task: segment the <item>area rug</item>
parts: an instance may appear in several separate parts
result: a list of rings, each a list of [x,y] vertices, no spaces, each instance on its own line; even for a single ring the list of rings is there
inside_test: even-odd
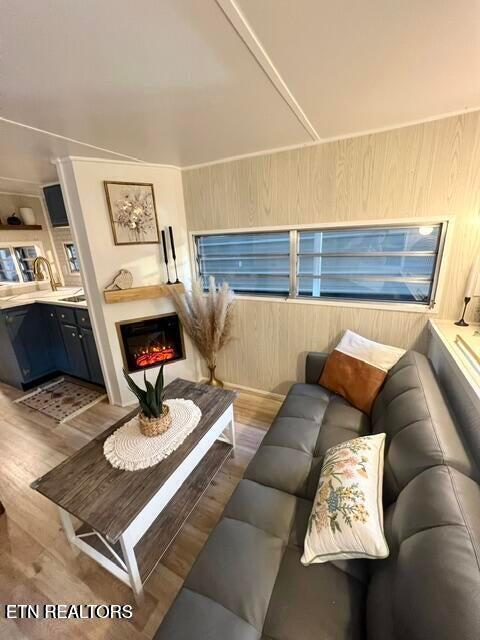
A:
[[[106,394],[96,390],[63,378],[61,378],[40,387],[15,401],[52,418],[59,423],[64,423],[70,419],[78,415],[92,406],[106,398]]]
[[[166,432],[157,436],[147,437],[141,433],[137,416],[131,419],[107,438],[104,444],[104,455],[113,467],[124,470],[134,471],[150,467],[160,462],[178,448],[199,423],[202,414],[200,408],[189,399],[172,399],[164,402],[169,406],[172,421],[171,425]]]

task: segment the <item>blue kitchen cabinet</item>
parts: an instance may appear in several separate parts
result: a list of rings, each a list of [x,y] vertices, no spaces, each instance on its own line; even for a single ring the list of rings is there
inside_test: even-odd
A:
[[[80,337],[82,344],[89,371],[89,380],[94,383],[101,385],[104,385],[104,381],[94,337],[93,332],[91,328],[84,327],[79,329]]]
[[[42,319],[42,314],[37,305],[28,305],[4,310],[1,315],[0,340],[2,348],[2,356],[0,366],[0,375],[4,381],[20,387],[55,370],[55,366],[51,356],[48,338]]]
[[[83,336],[79,329],[76,325],[65,324],[61,323],[60,327],[68,358],[68,368],[66,372],[73,376],[88,380],[90,379],[90,373],[82,344]]]
[[[103,376],[93,333],[91,326],[88,310],[84,308],[76,308],[56,306],[56,314],[59,322],[68,360],[68,367],[66,371],[72,375],[100,385],[104,384]]]
[[[37,380],[61,373],[65,373],[100,385],[104,384],[100,363],[87,309],[52,304],[46,305],[37,303],[0,311],[0,380],[18,388],[27,388],[34,385]]]
[[[62,334],[59,321],[57,317],[56,308],[54,305],[39,305],[43,314],[43,319],[46,330],[49,346],[49,351],[55,367],[55,369],[61,372],[67,372],[69,369],[69,361]]]
[[[55,227],[68,226],[69,223],[62,193],[61,188],[59,184],[43,187],[43,190],[48,211],[52,226]]]

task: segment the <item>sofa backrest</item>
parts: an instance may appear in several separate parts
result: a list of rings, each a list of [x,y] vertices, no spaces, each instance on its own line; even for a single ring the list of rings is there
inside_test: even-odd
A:
[[[385,533],[391,552],[387,560],[370,562],[372,574],[368,589],[367,628],[369,640],[425,640],[430,637],[439,640],[477,640],[480,636],[480,487],[478,483],[478,471],[466,448],[427,359],[416,352],[407,352],[391,371],[373,409],[372,426],[374,432],[386,431],[387,437],[384,483],[386,500]]]
[[[368,640],[460,640],[478,640],[480,634],[480,488],[477,483],[448,465],[439,465],[425,470],[414,478],[400,493],[396,502],[387,509],[385,516],[385,532],[391,553],[387,560],[370,562],[372,574],[369,584],[367,602],[367,634]]]
[[[462,473],[477,480],[480,479],[479,471],[473,458],[468,452],[459,429],[452,416],[444,396],[437,382],[432,368],[426,357],[414,351],[408,351],[390,371],[383,387],[374,404],[372,412],[372,429],[373,433],[386,432],[386,446],[384,483],[384,500],[387,505],[393,502],[405,486],[416,476],[426,469],[437,465],[448,464]]]

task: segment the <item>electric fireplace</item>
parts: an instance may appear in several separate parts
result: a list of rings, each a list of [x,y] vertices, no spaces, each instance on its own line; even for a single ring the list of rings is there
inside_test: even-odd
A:
[[[182,328],[177,314],[173,313],[159,316],[137,319],[116,324],[120,340],[125,370],[130,373],[177,361],[185,358]]]

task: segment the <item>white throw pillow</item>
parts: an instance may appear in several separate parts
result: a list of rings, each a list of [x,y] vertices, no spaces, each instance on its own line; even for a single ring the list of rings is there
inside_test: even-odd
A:
[[[305,565],[342,559],[365,558],[375,559],[388,557],[389,551],[383,529],[383,517],[382,492],[385,433],[356,438],[330,448],[326,453],[305,539],[303,556],[300,561]]]

